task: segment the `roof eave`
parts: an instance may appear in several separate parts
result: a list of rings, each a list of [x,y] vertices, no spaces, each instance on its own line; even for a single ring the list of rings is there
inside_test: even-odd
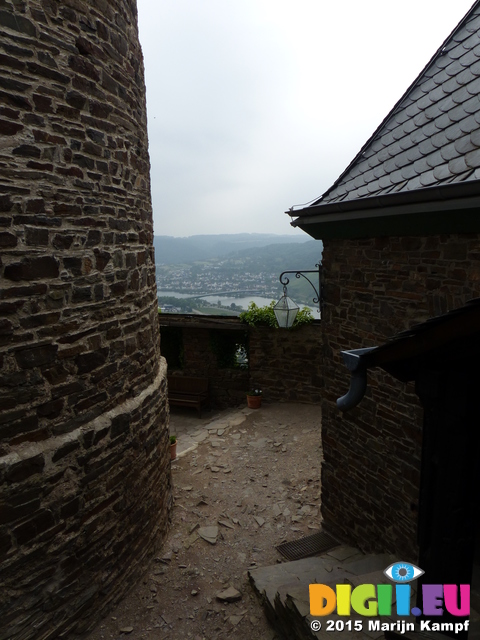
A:
[[[462,183],[438,186],[419,190],[333,203],[312,205],[300,210],[287,212],[291,217],[298,216],[291,222],[292,226],[300,228],[316,239],[366,237],[376,237],[388,235],[431,235],[437,233],[467,233],[480,232],[480,179]],[[452,211],[456,212],[455,216],[450,215]]]

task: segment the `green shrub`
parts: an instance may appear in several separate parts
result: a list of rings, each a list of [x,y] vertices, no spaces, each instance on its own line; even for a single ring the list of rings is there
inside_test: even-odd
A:
[[[273,328],[278,328],[278,326],[274,312],[275,301],[272,301],[270,304],[259,308],[254,302],[251,302],[247,310],[240,314],[240,320],[251,326],[269,326]],[[292,328],[313,322],[314,318],[310,310],[306,306],[298,311]]]

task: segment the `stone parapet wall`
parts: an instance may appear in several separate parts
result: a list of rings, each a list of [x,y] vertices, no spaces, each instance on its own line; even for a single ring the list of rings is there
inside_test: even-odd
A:
[[[170,495],[165,365],[161,365],[156,292],[143,60],[138,38],[135,0],[5,0],[0,5],[0,425],[0,591],[1,639],[54,638],[58,633],[90,627],[112,599],[119,596],[137,573],[144,555],[150,553],[165,535]]]
[[[182,329],[183,347],[183,369],[169,372],[178,375],[208,377],[211,403],[221,408],[244,403],[246,391],[253,387],[262,389],[264,400],[272,402],[295,402],[320,403],[322,382],[320,374],[321,366],[321,321],[289,330],[267,327],[252,327],[243,323],[237,318],[222,318],[218,316],[192,316],[169,314],[161,314],[160,325],[166,327],[176,327]],[[241,341],[247,335],[248,351],[248,370],[219,367],[212,345],[212,336],[220,333],[235,332]]]
[[[322,510],[325,528],[342,538],[369,551],[386,550],[415,561],[418,552],[416,541],[423,413],[412,384],[403,384],[379,369],[368,372],[368,389],[365,397],[355,409],[343,414],[336,408],[336,399],[348,391],[350,375],[340,355],[341,350],[377,346],[393,335],[427,319],[463,305],[470,299],[480,295],[480,236],[476,234],[428,237],[383,238],[359,240],[325,241],[323,257],[326,303],[323,316],[323,344],[322,373],[324,384],[322,407],[323,422],[322,433],[325,460],[322,467]]]

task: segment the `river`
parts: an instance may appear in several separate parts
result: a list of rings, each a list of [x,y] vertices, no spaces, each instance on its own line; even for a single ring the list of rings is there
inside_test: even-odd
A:
[[[245,311],[251,302],[254,302],[259,307],[271,304],[272,298],[267,298],[253,295],[241,297],[237,297],[217,295],[202,296],[202,300],[217,304],[220,299],[222,306],[229,306],[233,303],[242,307]],[[157,290],[157,296],[167,296],[179,298],[187,298],[194,297],[194,294],[188,293],[182,293],[174,291]],[[316,319],[318,315],[315,309],[309,307]],[[302,308],[307,305],[297,303],[301,309]]]

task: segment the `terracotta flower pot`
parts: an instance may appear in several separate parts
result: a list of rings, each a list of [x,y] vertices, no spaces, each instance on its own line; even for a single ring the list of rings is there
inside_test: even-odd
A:
[[[176,458],[176,454],[177,442],[174,443],[170,445],[170,450],[171,460],[175,460]]]
[[[247,395],[247,404],[249,408],[256,409],[260,408],[262,399],[262,397],[260,396]]]

